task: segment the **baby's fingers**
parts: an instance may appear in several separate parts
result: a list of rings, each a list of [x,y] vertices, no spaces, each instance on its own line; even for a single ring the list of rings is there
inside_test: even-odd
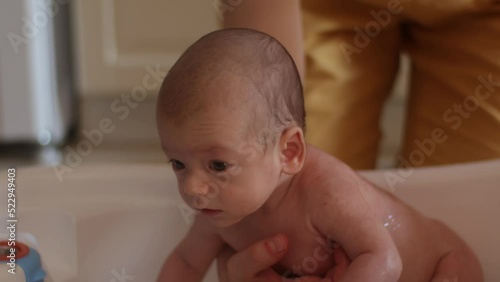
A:
[[[287,280],[285,281],[302,282],[330,282],[330,280],[324,278],[311,276],[305,276],[307,277],[302,277],[291,280]]]
[[[350,262],[350,260],[344,250],[340,247],[334,249],[334,254],[333,252],[335,262],[335,266],[329,271],[328,272],[326,276],[329,279],[326,281],[334,281],[332,282],[338,281],[343,277],[349,266]]]

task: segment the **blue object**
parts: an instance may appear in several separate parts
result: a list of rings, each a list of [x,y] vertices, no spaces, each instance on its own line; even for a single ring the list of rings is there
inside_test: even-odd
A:
[[[34,248],[29,248],[29,252],[26,256],[21,258],[16,261],[17,266],[22,268],[25,274],[26,282],[43,282],[46,276],[46,272],[42,268],[41,263],[41,259],[39,254]]]

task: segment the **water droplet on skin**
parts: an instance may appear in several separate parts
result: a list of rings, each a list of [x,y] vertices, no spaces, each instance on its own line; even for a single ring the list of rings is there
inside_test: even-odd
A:
[[[397,223],[397,225],[395,225],[396,223],[396,221],[393,215],[391,213],[389,216],[388,214],[387,220],[384,224],[384,227],[388,228],[392,226],[391,231],[394,231],[400,228],[400,223]]]

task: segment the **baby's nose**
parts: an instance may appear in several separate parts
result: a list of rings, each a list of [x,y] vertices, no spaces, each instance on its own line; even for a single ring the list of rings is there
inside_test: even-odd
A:
[[[199,196],[206,196],[210,191],[210,186],[204,181],[203,180],[193,177],[186,181],[186,182],[184,186],[184,192],[189,195],[194,197]]]

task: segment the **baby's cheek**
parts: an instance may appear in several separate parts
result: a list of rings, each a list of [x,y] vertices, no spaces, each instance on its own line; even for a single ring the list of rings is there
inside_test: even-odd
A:
[[[255,199],[256,194],[251,190],[247,187],[235,186],[230,186],[220,195],[219,199],[223,204],[236,212],[240,213],[244,213],[249,210],[251,213],[254,205]]]

